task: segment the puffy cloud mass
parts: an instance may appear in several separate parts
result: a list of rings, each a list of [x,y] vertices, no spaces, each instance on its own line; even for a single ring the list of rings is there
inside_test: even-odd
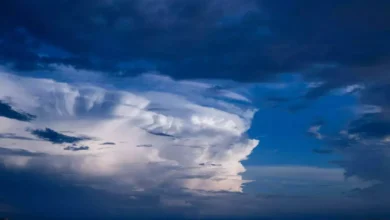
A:
[[[214,85],[201,82],[177,81],[155,74],[149,74],[128,80],[127,88],[105,88],[83,84],[62,83],[47,79],[22,77],[3,72],[0,75],[0,100],[7,100],[7,110],[15,108],[37,117],[32,121],[18,120],[14,117],[0,117],[1,148],[6,154],[1,154],[2,161],[8,166],[17,167],[21,169],[35,167],[56,172],[71,172],[81,176],[115,177],[117,182],[133,190],[155,189],[164,184],[192,191],[222,191],[241,192],[244,181],[240,174],[246,170],[241,163],[257,145],[259,141],[250,139],[246,134],[256,109],[250,107],[250,102],[239,94],[222,90],[218,93],[213,92]],[[142,84],[150,84],[147,90]]]

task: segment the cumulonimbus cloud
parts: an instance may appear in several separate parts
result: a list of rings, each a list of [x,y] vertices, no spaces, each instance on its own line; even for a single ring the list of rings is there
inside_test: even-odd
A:
[[[11,149],[20,149],[32,152],[45,153],[46,157],[34,157],[13,155],[5,160],[6,163],[22,168],[32,166],[40,166],[57,171],[70,171],[82,176],[114,176],[130,188],[145,190],[165,184],[190,190],[223,191],[240,192],[245,181],[240,174],[246,170],[241,163],[257,145],[258,141],[249,138],[246,133],[250,126],[255,110],[242,95],[221,89],[220,94],[210,93],[210,89],[216,86],[203,82],[175,81],[169,78],[153,74],[148,74],[129,80],[126,88],[118,89],[58,82],[46,79],[22,77],[2,72],[0,76],[0,100],[6,99],[12,100],[13,106],[37,117],[31,122],[13,120],[8,118],[0,118],[0,133],[11,133],[26,138],[22,139],[2,139],[2,147]],[[88,146],[88,150],[70,150],[68,137],[93,137],[93,138],[77,138],[77,146]],[[40,137],[48,132],[62,138],[58,141],[48,137]],[[102,148],[101,143],[110,143],[115,141],[115,146]],[[28,141],[38,135],[40,141]],[[198,164],[218,164],[218,166],[202,166]]]

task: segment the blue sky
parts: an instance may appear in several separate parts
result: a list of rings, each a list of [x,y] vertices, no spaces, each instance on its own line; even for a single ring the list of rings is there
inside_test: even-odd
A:
[[[112,0],[52,1],[5,0],[0,10],[0,218],[19,219],[239,219],[389,219],[390,177],[390,82],[389,65],[390,49],[389,2],[384,0],[368,1],[331,0],[327,1],[281,0]]]
[[[357,99],[352,95],[341,96],[339,95],[329,95],[317,100],[298,112],[292,112],[285,108],[261,108],[254,118],[252,127],[248,132],[252,135],[261,137],[261,146],[252,153],[250,160],[246,161],[249,164],[284,164],[289,163],[293,164],[310,165],[331,166],[329,161],[333,156],[319,155],[313,154],[313,149],[326,147],[327,145],[307,134],[307,130],[318,121],[322,120],[328,123],[322,127],[322,132],[327,133],[336,133],[342,130],[355,115],[352,109],[356,105]]]

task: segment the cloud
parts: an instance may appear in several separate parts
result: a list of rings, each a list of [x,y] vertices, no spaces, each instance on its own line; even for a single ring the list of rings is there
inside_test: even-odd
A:
[[[165,133],[159,132],[150,131],[149,133],[153,135],[155,135],[164,137],[168,137],[175,138],[173,137],[175,136],[171,135]]]
[[[22,149],[14,149],[4,148],[0,147],[0,156],[23,156],[32,157],[41,156],[45,156],[48,155],[44,153],[32,152]]]
[[[320,130],[324,123],[323,121],[319,121],[315,123],[307,130],[308,134],[320,140],[324,138],[324,137],[320,132]]]
[[[105,142],[100,145],[117,145],[113,142]]]
[[[149,144],[140,144],[142,145],[137,145],[137,147],[147,147],[145,148],[153,147],[153,145]]]
[[[180,213],[170,213],[159,207],[159,197],[151,195],[136,195],[138,200],[132,200],[129,198],[131,194],[120,194],[90,187],[82,184],[76,185],[74,180],[72,181],[58,174],[51,172],[38,171],[33,169],[15,170],[0,165],[0,177],[8,180],[0,189],[2,197],[0,200],[5,200],[8,207],[12,207],[12,210],[0,210],[1,215],[9,217],[10,219],[43,218],[48,218],[52,219],[60,216],[66,218],[124,218],[129,217],[151,219],[162,215],[173,217],[179,217]],[[134,210],[142,210],[145,212],[138,212]],[[25,186],[28,182],[28,187]],[[69,212],[70,209],[74,211]]]
[[[384,117],[384,116],[380,114],[376,114],[372,115],[371,114],[367,114],[356,120],[352,121],[349,125],[348,133],[351,134],[358,136],[358,137],[370,139],[371,138],[384,138],[388,135],[390,134],[390,121],[385,118]]]
[[[133,218],[137,219],[142,218],[149,219],[165,217],[172,219],[191,219],[195,217],[203,219],[215,219],[216,216],[224,218],[241,219],[245,216],[249,218],[274,218],[275,214],[282,219],[289,218],[293,215],[317,215],[324,219],[328,216],[326,212],[339,213],[346,210],[351,210],[344,204],[352,204],[357,214],[369,213],[370,204],[357,202],[351,198],[337,197],[333,199],[325,198],[317,198],[309,196],[297,196],[288,193],[284,194],[269,193],[265,195],[224,192],[200,192],[193,194],[165,186],[159,191],[131,191],[126,186],[120,185],[119,181],[88,179],[72,179],[54,172],[31,169],[32,167],[25,169],[10,169],[0,165],[0,177],[9,180],[0,188],[1,196],[18,212],[6,214],[11,218],[39,217],[54,218],[60,216],[68,218]],[[117,190],[103,190],[96,186],[102,187],[108,184]],[[327,173],[336,173],[342,182],[342,173],[332,171]],[[89,187],[87,182],[93,182],[95,187]],[[25,196],[30,199],[18,199]],[[29,188],[24,184],[29,181]],[[343,201],[338,204],[334,201]],[[328,210],[323,210],[324,205]],[[116,193],[119,189],[122,193]],[[69,212],[69,208],[75,211]]]
[[[362,105],[358,106],[353,109],[356,113],[360,115],[369,114],[373,114],[382,112],[382,107],[373,105]]]
[[[4,147],[9,151],[20,149],[32,152],[43,152],[45,157],[12,154],[3,156],[2,161],[6,168],[2,176],[13,181],[32,179],[31,191],[14,184],[10,192],[3,193],[8,203],[27,213],[43,209],[38,204],[50,203],[51,211],[44,214],[50,217],[55,214],[63,216],[111,217],[120,206],[120,216],[136,218],[140,210],[148,210],[145,218],[159,216],[187,217],[196,216],[203,218],[219,216],[228,216],[239,219],[249,216],[269,216],[276,212],[283,216],[308,213],[324,215],[323,207],[327,207],[327,212],[344,213],[352,208],[366,214],[374,206],[368,202],[338,194],[355,188],[364,189],[372,185],[370,180],[364,181],[359,178],[351,177],[344,181],[344,169],[292,166],[245,167],[241,163],[259,143],[246,135],[253,118],[255,108],[225,98],[222,94],[210,96],[206,100],[202,94],[211,86],[209,82],[197,82],[177,81],[157,75],[145,75],[126,81],[127,88],[107,88],[82,84],[62,83],[52,80],[13,76],[3,73],[1,79],[0,94],[11,97],[19,108],[37,115],[37,119],[27,124],[18,120],[1,119],[0,132],[35,138],[26,128],[43,131],[47,128],[67,137],[75,137],[79,134],[97,138],[80,141],[81,146],[89,146],[88,150],[74,152],[64,149],[67,145],[46,141],[35,142],[4,139]],[[254,185],[259,189],[270,189],[277,196],[259,197],[250,193],[242,193],[244,185],[249,188]],[[31,203],[16,199],[18,191],[32,198],[43,198],[34,200],[38,207],[29,207]],[[116,147],[101,149],[103,143],[113,141]],[[64,206],[78,211],[74,214],[64,212]],[[14,92],[19,88],[15,82],[21,82],[25,85],[22,91]],[[321,192],[326,198],[313,196],[310,192]],[[18,170],[19,175],[11,174],[10,168]],[[80,205],[94,197],[87,207]],[[170,134],[174,137],[161,136],[154,133]],[[63,203],[52,198],[64,197]],[[304,197],[296,197],[297,192],[303,192]],[[40,197],[34,197],[33,190],[39,193]],[[139,145],[150,145],[154,147],[136,147]],[[50,187],[53,191],[42,190]]]
[[[319,133],[319,131],[321,127],[322,126],[311,126],[308,131],[308,133],[318,139],[323,139],[323,137],[321,133]]]
[[[355,93],[359,91],[364,90],[365,87],[361,85],[357,84],[352,84],[354,85],[349,85],[341,89],[340,89],[339,93],[340,95],[351,94]]]
[[[178,216],[185,215],[194,216],[199,214],[205,205],[198,205],[195,201],[201,201],[203,197],[218,192],[232,193],[241,192],[246,181],[241,175],[245,168],[242,163],[257,145],[259,141],[250,139],[246,133],[249,128],[256,109],[247,103],[236,102],[234,98],[241,97],[244,93],[237,93],[231,88],[227,99],[225,93],[212,94],[204,99],[213,83],[205,81],[178,81],[157,74],[148,74],[126,80],[126,87],[117,88],[79,83],[66,83],[48,79],[24,77],[2,72],[0,76],[0,97],[10,97],[18,108],[32,113],[38,117],[29,123],[5,118],[0,119],[0,132],[13,139],[2,139],[2,145],[0,161],[4,166],[0,172],[0,176],[16,182],[20,179],[31,179],[30,190],[22,190],[22,185],[14,184],[12,190],[3,195],[6,203],[18,208],[18,215],[30,214],[37,210],[42,210],[39,204],[49,203],[53,211],[48,211],[41,215],[50,217],[54,214],[65,216],[115,216],[112,210],[121,210],[118,215],[128,216],[137,216],[140,210],[148,210],[146,219],[151,216]],[[34,199],[33,190],[41,195],[33,203],[40,207],[29,207],[27,202],[20,200],[19,191]],[[76,199],[76,194],[88,195],[93,194],[96,201],[91,202],[89,206],[81,205],[85,198]],[[64,207],[74,208],[80,206],[75,214],[63,213]],[[57,203],[52,197],[64,197],[63,202]],[[102,143],[108,146],[115,142],[115,147],[102,148]],[[69,69],[61,69],[57,70],[65,75]],[[208,164],[203,167],[197,165],[203,162]],[[6,184],[0,191],[12,186]],[[12,174],[13,170],[18,170],[17,174]],[[53,189],[43,191],[43,187]],[[72,203],[73,198],[80,202]],[[104,85],[110,84],[108,78]],[[59,185],[65,188],[58,189]],[[19,137],[25,137],[22,141]]]
[[[46,129],[37,129],[27,130],[33,135],[43,140],[51,142],[54,144],[73,143],[77,143],[81,141],[89,140],[91,138],[85,137],[77,137],[65,135],[48,128],[44,128]]]
[[[376,182],[376,184],[370,187],[366,188],[357,187],[359,194],[354,189],[350,192],[361,198],[365,199],[370,198],[375,198],[375,203],[382,205],[388,202],[389,191],[384,185],[388,185],[390,178],[388,174],[389,165],[388,160],[389,159],[388,144],[381,144],[379,141],[367,140],[352,142],[349,147],[341,148],[336,148],[343,156],[342,160],[333,162],[345,169],[347,177],[357,177],[369,181]]]
[[[241,192],[245,181],[240,174],[246,170],[241,163],[257,145],[259,141],[250,139],[246,133],[256,110],[248,104],[242,105],[230,97],[242,97],[241,93],[234,96],[235,91],[230,91],[229,99],[225,99],[225,93],[211,95],[205,100],[203,96],[213,84],[205,82],[176,81],[167,77],[151,74],[141,76],[127,80],[125,89],[107,88],[82,84],[61,83],[53,80],[24,77],[1,73],[1,95],[11,97],[19,108],[37,114],[37,119],[27,125],[17,121],[2,119],[0,132],[10,133],[29,138],[37,137],[43,141],[38,142],[10,140],[4,139],[4,144],[10,149],[17,148],[41,152],[50,155],[44,158],[26,157],[10,157],[5,160],[8,166],[24,169],[32,167],[53,172],[74,173],[75,177],[91,176],[95,178],[115,178],[129,189],[148,191],[158,190],[162,185],[194,192],[198,190]],[[101,143],[111,142],[116,143],[115,148],[102,148]],[[212,164],[203,168],[197,164],[208,161]],[[25,85],[21,91],[16,82]],[[68,71],[60,68],[57,72]],[[136,147],[142,145],[154,147]],[[69,146],[64,144],[77,144]],[[75,155],[73,151],[79,151]],[[79,136],[73,134],[84,134]],[[97,137],[92,139],[86,137]]]
[[[204,1],[191,0],[185,2],[173,0],[159,2],[138,0],[129,2],[118,0],[98,2],[90,0],[84,0],[74,4],[67,2],[61,3],[61,8],[72,8],[72,17],[78,17],[77,25],[68,18],[70,13],[54,8],[50,0],[39,1],[39,7],[33,8],[28,0],[6,1],[0,12],[2,19],[12,21],[1,25],[1,61],[18,69],[44,69],[53,64],[71,65],[78,69],[98,70],[112,75],[124,77],[148,71],[159,71],[168,73],[175,78],[221,78],[247,82],[260,81],[272,78],[278,73],[305,72],[305,77],[325,82],[324,87],[319,87],[317,95],[323,94],[333,88],[357,84],[366,80],[386,78],[384,65],[388,62],[389,50],[387,31],[390,25],[384,21],[389,20],[388,10],[390,5],[387,1],[343,3],[333,0],[315,4],[300,0],[294,0],[285,5],[283,1],[231,0],[228,5],[222,0]],[[22,16],[27,19],[21,21],[17,19]]]
[[[376,185],[366,188],[358,188],[350,193],[363,199],[374,198],[377,204],[380,205],[388,202],[389,191],[382,186],[389,184],[390,176],[387,171],[390,169],[389,158],[389,144],[387,140],[390,134],[390,127],[388,107],[389,105],[387,92],[388,88],[387,84],[378,83],[368,86],[361,93],[359,98],[361,103],[360,110],[354,119],[349,122],[342,132],[338,135],[329,136],[326,141],[328,148],[343,157],[334,163],[345,169],[347,177],[354,176],[369,181],[377,181]]]
[[[337,181],[341,182],[345,181],[343,169],[339,168],[323,168],[311,166],[291,166],[286,165],[282,166],[258,166],[248,167],[247,175],[260,179],[262,177],[271,177],[275,179],[281,178],[282,179],[287,179],[307,182],[310,184],[314,184],[313,182],[314,180],[328,182],[337,182]]]
[[[254,83],[272,80],[281,73],[299,73],[306,82],[321,82],[307,86],[308,90],[297,103],[287,103],[292,112],[309,107],[310,103],[334,90],[339,94],[357,97],[360,105],[354,108],[356,116],[340,135],[325,134],[320,125],[314,124],[307,132],[330,145],[325,149],[315,149],[314,152],[323,153],[329,149],[342,156],[338,163],[346,172],[347,176],[355,176],[370,181],[381,181],[374,187],[358,190],[360,195],[373,193],[383,204],[388,193],[384,186],[388,184],[389,106],[389,22],[389,1],[335,1],[310,2],[301,0],[284,1],[272,0],[233,0],[228,2],[217,0],[162,1],[148,0],[123,1],[119,0],[99,1],[89,0],[56,2],[45,0],[33,3],[27,0],[6,0],[0,10],[0,63],[23,77],[0,73],[0,127],[2,147],[9,149],[6,161],[7,166],[13,163],[20,168],[52,169],[62,173],[76,172],[78,176],[110,176],[132,189],[142,190],[149,189],[157,190],[161,186],[192,190],[240,192],[245,181],[241,174],[245,169],[241,163],[259,143],[246,136],[255,111],[245,89],[237,90],[211,80],[220,79]],[[227,203],[242,204],[242,200],[230,195],[226,201],[223,196],[214,200],[222,204],[214,212],[222,210],[234,211]],[[11,156],[9,152],[19,149],[47,153],[49,157]],[[90,149],[76,153],[63,149],[69,143],[81,142]],[[165,204],[185,206],[199,202],[164,197]],[[86,139],[64,132],[69,130],[77,134],[84,134],[98,139]],[[115,141],[115,148],[101,148],[100,143]],[[247,211],[254,207],[250,205],[241,207],[239,211]],[[41,79],[44,75],[57,80]],[[281,208],[295,205],[282,203]],[[47,141],[31,141],[37,137]],[[281,103],[283,99],[268,100]],[[161,77],[160,72],[171,75]],[[325,175],[328,171],[318,171]]]
[[[244,177],[254,181],[246,184],[247,194],[274,194],[282,196],[268,197],[264,198],[264,196],[258,198],[270,200],[277,203],[282,202],[290,203],[297,199],[303,205],[295,208],[297,211],[305,208],[310,211],[308,202],[317,199],[321,199],[324,201],[319,201],[317,205],[326,202],[326,200],[332,201],[337,201],[345,199],[344,194],[356,188],[367,189],[376,184],[376,182],[351,176],[347,178],[345,177],[343,168],[323,168],[312,166],[284,165],[264,166],[248,166],[247,170],[244,174]],[[346,207],[353,207],[354,202],[350,201]]]
[[[1,133],[0,135],[0,139],[9,139],[22,140],[31,141],[35,141],[38,139],[34,139],[29,137],[19,136],[13,133]]]
[[[82,151],[89,150],[89,147],[87,146],[79,146],[79,147],[75,145],[71,145],[73,146],[68,146],[64,148],[64,150],[73,151]]]
[[[0,100],[0,117],[4,117],[21,121],[25,121],[27,122],[32,120],[36,117],[35,116],[27,113],[21,112],[19,112],[15,110],[8,104]]]

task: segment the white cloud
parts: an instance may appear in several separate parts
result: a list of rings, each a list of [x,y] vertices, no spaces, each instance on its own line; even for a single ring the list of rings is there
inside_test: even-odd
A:
[[[343,95],[353,93],[357,91],[360,91],[366,88],[365,87],[364,85],[356,84],[351,84],[353,85],[349,85],[344,87],[340,89],[339,88],[337,92],[339,95]]]
[[[149,74],[127,80],[126,87],[119,89],[83,84],[63,83],[47,79],[22,77],[2,72],[0,76],[0,100],[8,100],[12,106],[37,116],[36,120],[29,123],[0,117],[0,133],[13,133],[24,137],[36,138],[25,128],[34,129],[49,128],[67,135],[76,136],[82,135],[93,138],[80,142],[84,146],[88,146],[89,150],[73,152],[63,150],[66,144],[54,145],[49,142],[40,140],[34,141],[7,139],[1,139],[1,147],[20,149],[49,154],[51,156],[30,158],[25,156],[3,158],[3,162],[19,167],[40,166],[61,171],[67,171],[86,176],[115,176],[117,180],[134,189],[152,188],[160,184],[168,183],[192,190],[221,191],[242,191],[242,185],[245,181],[240,174],[246,170],[241,163],[257,145],[259,141],[250,139],[246,135],[255,111],[252,107],[235,104],[228,100],[249,101],[243,95],[228,91],[218,94],[212,94],[209,89],[214,86],[203,82],[176,81],[164,76]],[[114,146],[102,148],[102,142],[115,142]],[[60,68],[56,70],[64,75],[68,69]],[[152,147],[137,147],[137,145],[151,145]]]
[[[372,105],[360,105],[353,108],[354,112],[359,115],[368,114],[372,114],[379,113],[383,111],[381,107],[380,106]]]
[[[324,83],[325,82],[318,81],[316,82],[311,82],[307,83],[307,88],[317,88],[323,85]]]
[[[312,135],[316,138],[320,140],[324,138],[324,136],[319,132],[322,126],[320,125],[314,125],[310,127],[307,132]]]

